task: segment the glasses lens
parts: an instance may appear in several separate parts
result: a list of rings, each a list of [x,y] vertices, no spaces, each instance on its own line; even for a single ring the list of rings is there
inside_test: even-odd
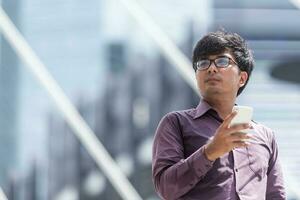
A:
[[[201,70],[201,69],[205,69],[209,67],[210,63],[210,60],[200,60],[199,62],[198,60],[197,67],[197,68]]]
[[[222,58],[217,58],[215,61],[216,66],[219,67],[223,68],[228,66],[230,61],[230,59],[226,57],[220,57]]]

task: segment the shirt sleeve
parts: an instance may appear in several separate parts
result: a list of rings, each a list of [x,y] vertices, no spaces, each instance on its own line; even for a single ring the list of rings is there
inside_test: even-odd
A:
[[[272,152],[271,157],[269,161],[269,166],[267,174],[268,178],[267,179],[267,183],[266,200],[284,200],[286,199],[283,176],[281,166],[278,157],[278,148],[277,143],[276,143],[274,134],[273,133],[272,144]]]
[[[157,128],[153,144],[152,167],[152,176],[156,192],[160,195],[161,198],[171,200],[179,198],[191,190],[211,168],[214,163],[208,160],[204,154],[204,147],[202,147],[188,157],[184,159],[184,144],[180,127],[176,117],[174,114],[168,114],[162,119]]]

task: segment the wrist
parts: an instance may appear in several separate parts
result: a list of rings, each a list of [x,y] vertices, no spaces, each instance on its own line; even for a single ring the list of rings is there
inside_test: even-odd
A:
[[[204,154],[206,158],[210,161],[215,161],[217,158],[217,156],[215,156],[209,145],[210,144],[208,144],[204,146]]]

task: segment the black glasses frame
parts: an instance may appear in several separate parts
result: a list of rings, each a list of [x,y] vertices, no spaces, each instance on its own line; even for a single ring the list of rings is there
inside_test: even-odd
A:
[[[226,68],[231,64],[233,63],[237,65],[238,67],[238,64],[231,58],[227,56],[222,56],[218,57],[214,59],[202,59],[196,62],[196,69],[199,70],[205,70],[209,68],[211,66],[212,62],[213,62],[216,67],[219,68]],[[219,65],[215,62],[218,58],[219,59],[221,58],[227,58],[229,60],[227,65],[223,66],[225,65]],[[207,67],[201,68],[200,67],[200,62],[203,61],[209,61],[209,65]]]

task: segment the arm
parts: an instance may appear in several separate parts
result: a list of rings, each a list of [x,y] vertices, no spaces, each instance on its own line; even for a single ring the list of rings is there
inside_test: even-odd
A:
[[[177,117],[173,114],[169,114],[162,119],[159,125],[154,139],[153,152],[152,175],[156,191],[164,198],[169,200],[173,199],[177,199],[191,190],[205,175],[212,167],[213,161],[217,159],[234,148],[247,146],[245,139],[251,138],[249,135],[239,132],[244,129],[250,128],[250,124],[241,124],[230,126],[230,122],[237,113],[233,112],[227,117],[216,131],[212,140],[208,143],[200,148],[187,158],[184,158],[184,144],[181,131]]]
[[[275,140],[274,134],[273,133],[272,146],[272,152],[271,157],[269,161],[269,166],[267,174],[268,178],[267,179],[267,183],[266,200],[284,200],[286,199],[284,185],[283,176],[280,164],[278,158],[278,147]]]
[[[212,166],[213,162],[209,161],[204,154],[204,147],[202,147],[187,158],[184,158],[184,150],[181,132],[179,125],[176,121],[176,116],[169,114],[162,119],[157,129],[153,146],[153,153],[152,176],[156,191],[164,199],[169,199],[167,200],[177,199],[190,191]]]

